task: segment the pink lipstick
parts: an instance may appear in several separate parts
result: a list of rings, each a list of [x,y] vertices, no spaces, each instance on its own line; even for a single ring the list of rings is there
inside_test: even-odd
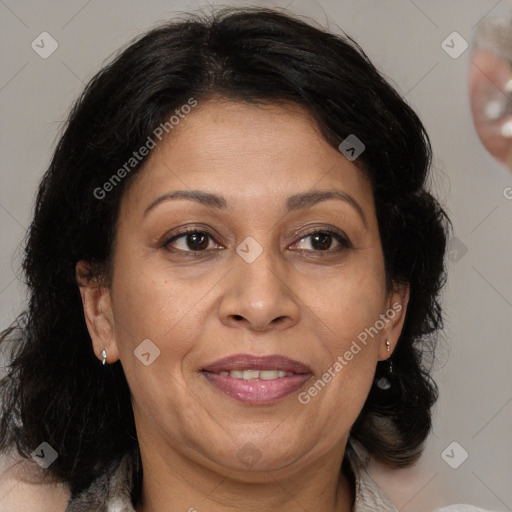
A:
[[[237,354],[214,362],[204,367],[201,373],[213,386],[227,395],[242,402],[253,404],[269,404],[277,401],[300,389],[313,375],[311,369],[299,362],[284,356],[277,355],[267,356],[254,356],[246,354]]]

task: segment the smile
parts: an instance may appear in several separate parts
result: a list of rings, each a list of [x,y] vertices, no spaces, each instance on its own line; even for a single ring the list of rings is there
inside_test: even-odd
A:
[[[201,373],[214,388],[228,396],[242,402],[250,404],[270,404],[282,399],[299,390],[314,375],[308,367],[297,361],[280,355],[258,356],[243,354],[237,354],[217,361],[204,367]]]
[[[220,372],[220,375],[224,376],[228,376],[228,375],[232,378],[247,380],[247,381],[254,380],[274,380],[280,378],[293,376],[295,374],[293,372],[289,372],[274,370],[233,370],[229,372],[225,371]]]

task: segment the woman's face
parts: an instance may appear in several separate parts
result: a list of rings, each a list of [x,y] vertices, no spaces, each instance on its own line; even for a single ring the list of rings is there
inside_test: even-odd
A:
[[[323,139],[308,116],[300,107],[258,106],[224,100],[212,100],[199,104],[154,150],[140,173],[123,196],[118,223],[111,288],[101,300],[104,322],[88,322],[97,355],[106,347],[109,364],[120,358],[130,386],[139,442],[161,453],[174,453],[221,472],[252,469],[294,471],[330,454],[342,455],[349,430],[359,414],[371,386],[377,361],[388,357],[386,338],[393,349],[402,326],[408,294],[404,289],[386,294],[384,263],[371,185],[355,165]],[[323,199],[318,192],[338,193]],[[234,360],[213,364],[232,355]],[[184,228],[196,232],[183,235]]]

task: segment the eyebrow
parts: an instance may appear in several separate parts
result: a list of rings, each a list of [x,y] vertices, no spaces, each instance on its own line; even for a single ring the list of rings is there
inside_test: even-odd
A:
[[[338,191],[328,190],[330,191],[310,191],[293,195],[287,198],[286,205],[288,212],[293,211],[310,208],[320,202],[332,199],[336,199],[341,200],[350,205],[355,209],[361,218],[366,228],[367,226],[367,220],[363,210],[359,204],[353,197],[346,193]],[[177,190],[159,197],[152,202],[145,210],[143,215],[144,217],[154,208],[161,203],[173,200],[188,200],[197,202],[208,207],[211,207],[219,210],[228,208],[229,204],[227,200],[222,196],[199,190]]]

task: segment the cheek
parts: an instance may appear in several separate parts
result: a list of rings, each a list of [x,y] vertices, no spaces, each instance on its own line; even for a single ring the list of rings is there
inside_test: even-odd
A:
[[[212,286],[209,278],[204,280],[201,285],[192,286],[190,282],[172,278],[156,265],[142,267],[137,262],[125,257],[116,269],[117,274],[114,284],[113,303],[116,328],[116,340],[122,366],[132,394],[134,408],[147,419],[165,418],[161,422],[172,429],[178,429],[179,422],[196,410],[197,404],[187,390],[187,384],[183,372],[184,360],[197,343],[201,333],[197,326],[204,324],[206,300],[201,301],[207,289]],[[145,358],[142,354],[151,354]]]
[[[339,351],[348,348],[351,342],[359,337],[363,340],[365,332],[374,327],[377,322],[386,302],[386,296],[383,272],[376,266],[353,267],[343,272],[329,283],[318,297],[318,302],[323,310],[321,318],[328,327],[332,343]]]
[[[312,404],[316,401],[318,417],[329,416],[329,411],[335,409],[343,412],[332,417],[332,421],[340,428],[348,428],[356,418],[372,385],[382,328],[386,324],[381,319],[386,298],[383,277],[378,265],[358,268],[354,267],[330,281],[330,285],[324,293],[317,293],[316,312],[319,340],[323,343],[322,372],[306,391]],[[304,395],[304,402],[309,399]]]
[[[116,341],[123,366],[128,373],[132,367],[134,371],[140,370],[140,362],[134,357],[134,353],[144,340],[150,339],[159,350],[159,362],[175,374],[181,365],[183,358],[192,348],[200,335],[199,326],[205,323],[205,308],[208,302],[205,298],[205,293],[214,283],[210,277],[206,276],[198,284],[170,276],[168,270],[127,257],[122,259],[116,269],[113,286],[113,305],[116,328]]]
[[[130,334],[137,338],[144,338],[154,336],[159,339],[162,334],[171,330],[178,321],[186,315],[191,306],[201,293],[197,286],[189,286],[178,278],[174,278],[162,265],[151,263],[142,258],[133,256],[119,257],[113,287],[113,301],[116,323],[120,323],[122,327],[130,327]]]

